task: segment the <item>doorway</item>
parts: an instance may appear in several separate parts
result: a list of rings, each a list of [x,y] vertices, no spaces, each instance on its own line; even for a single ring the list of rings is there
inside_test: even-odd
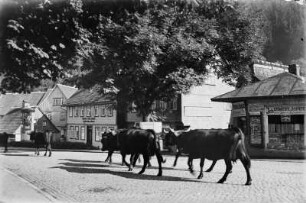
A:
[[[87,126],[87,145],[92,146],[92,126]]]

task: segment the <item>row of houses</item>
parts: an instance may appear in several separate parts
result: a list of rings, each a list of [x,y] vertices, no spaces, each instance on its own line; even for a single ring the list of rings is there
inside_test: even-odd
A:
[[[15,138],[12,139],[16,141],[29,140],[29,132],[35,129],[41,131],[48,129],[54,132],[54,141],[58,141],[63,138],[66,133],[67,118],[66,108],[62,104],[76,92],[78,88],[58,84],[51,89],[50,89],[45,92],[34,92],[27,94],[8,93],[4,95],[0,95],[0,132],[5,132],[15,134]]]
[[[251,66],[252,70],[253,84],[237,89],[224,83],[214,75],[210,74],[204,85],[197,87],[193,87],[189,94],[181,94],[167,102],[157,100],[152,107],[163,117],[163,127],[181,128],[187,126],[194,128],[226,128],[230,126],[240,127],[246,134],[248,147],[253,147],[261,149],[291,150],[295,151],[304,150],[306,145],[304,137],[306,129],[305,124],[306,88],[304,79],[299,74],[299,67],[282,65],[263,61],[255,61]],[[0,132],[5,131],[16,134],[15,141],[27,140],[29,131],[34,129],[41,130],[48,128],[56,132],[56,140],[85,143],[89,145],[100,147],[101,134],[108,129],[120,128],[122,117],[117,111],[114,104],[115,102],[106,95],[102,95],[92,89],[78,89],[62,85],[57,85],[52,89],[44,92],[34,92],[28,95],[10,94],[0,96]],[[132,107],[124,116],[124,126],[132,126],[143,120]]]

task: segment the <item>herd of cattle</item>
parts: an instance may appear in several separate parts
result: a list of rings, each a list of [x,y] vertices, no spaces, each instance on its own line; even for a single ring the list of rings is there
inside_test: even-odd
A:
[[[194,159],[200,159],[200,172],[198,179],[203,178],[203,168],[205,159],[213,160],[213,164],[208,171],[212,170],[213,167],[217,160],[223,159],[226,165],[226,169],[225,173],[218,183],[222,183],[226,181],[228,175],[232,169],[232,163],[239,159],[242,163],[245,169],[247,177],[246,185],[251,185],[251,181],[250,170],[251,162],[245,146],[244,140],[245,138],[243,132],[238,128],[233,128],[229,129],[207,129],[187,130],[175,131],[171,129],[166,133],[165,138],[166,145],[176,145],[178,150],[175,160],[174,165],[176,165],[177,160],[181,153],[184,153],[188,155],[188,164],[190,172],[194,174],[192,163]],[[159,144],[155,132],[152,130],[134,129],[120,129],[105,133],[102,137],[102,150],[104,151],[108,150],[108,156],[107,160],[111,160],[111,156],[114,151],[119,150],[122,156],[122,161],[131,171],[139,154],[142,154],[144,161],[143,166],[139,174],[142,174],[145,170],[151,156],[156,155],[159,167],[157,176],[162,176],[162,164],[163,160]],[[126,162],[125,158],[127,154],[130,154],[130,163]]]
[[[206,171],[211,171],[217,160],[224,159],[226,166],[226,170],[223,176],[217,183],[224,183],[232,169],[232,162],[236,162],[237,158],[241,161],[245,169],[247,178],[245,185],[251,185],[252,180],[250,174],[251,161],[246,149],[244,141],[245,138],[243,132],[238,128],[231,128],[229,129],[203,129],[189,130],[191,129],[176,131],[169,129],[165,135],[165,146],[171,146],[176,145],[177,149],[177,153],[175,158],[174,165],[176,165],[178,157],[183,153],[188,155],[188,165],[190,173],[194,173],[193,167],[192,163],[194,159],[200,159],[200,172],[198,179],[203,178],[203,172],[204,160],[208,159],[213,161],[212,166]],[[157,176],[162,176],[162,163],[165,162],[161,153],[161,148],[154,130],[134,129],[119,129],[103,133],[101,141],[102,145],[102,151],[108,151],[107,161],[112,162],[111,158],[114,151],[119,151],[122,156],[122,163],[126,165],[129,171],[133,170],[133,168],[139,155],[143,155],[143,165],[139,174],[143,174],[150,161],[150,157],[156,156],[158,164],[158,172]],[[39,146],[44,145],[46,148],[45,157],[48,149],[51,157],[51,146],[50,139],[48,139],[48,133],[44,133],[32,132],[30,135],[35,144],[35,153],[39,156]],[[126,155],[130,155],[130,159],[129,164],[126,160]]]

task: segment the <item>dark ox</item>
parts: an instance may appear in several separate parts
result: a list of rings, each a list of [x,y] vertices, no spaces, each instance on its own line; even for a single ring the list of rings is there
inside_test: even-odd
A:
[[[42,132],[38,132],[32,131],[30,134],[30,140],[33,141],[34,141],[35,153],[35,155],[39,155],[39,147],[45,147],[45,152],[44,156],[48,155],[47,154],[48,149],[49,151],[49,157],[50,157],[52,153],[51,144],[51,135]],[[47,133],[49,133],[48,131]]]
[[[109,150],[118,149],[122,156],[122,160],[125,165],[128,166],[130,172],[132,170],[136,160],[139,154],[143,154],[144,163],[142,169],[139,173],[140,175],[144,172],[149,161],[150,156],[156,155],[158,161],[159,169],[158,176],[162,176],[162,168],[161,163],[163,159],[160,152],[160,147],[157,141],[155,132],[153,130],[133,129],[122,129],[118,130],[105,134],[102,138],[102,150]],[[130,164],[126,162],[125,157],[129,154],[131,155],[130,160]]]
[[[16,136],[13,134],[9,134],[5,132],[2,133],[0,133],[0,145],[3,146],[4,146],[4,153],[8,151],[8,139],[11,137],[12,138]]]
[[[184,153],[185,153],[183,148],[181,147],[183,146],[177,146],[177,139],[176,137],[184,132],[190,131],[188,130],[190,129],[184,130],[178,130],[174,132],[178,135],[177,136],[173,135],[174,131],[171,129],[172,132],[164,130],[165,134],[165,145],[168,147],[172,146],[176,146],[177,148],[177,151],[175,155],[175,159],[173,165],[174,168],[177,164],[177,161],[180,156]],[[214,160],[211,165],[205,172],[211,172],[213,169],[217,161],[215,160]],[[192,162],[186,164],[188,164],[190,170],[193,170],[193,166]],[[184,138],[182,137],[184,136],[183,134],[181,139],[184,139],[184,141],[188,141],[188,137]]]
[[[188,154],[188,164],[190,172],[193,173],[192,164],[193,159],[200,158],[200,173],[197,179],[201,179],[203,176],[203,172],[204,160],[207,159],[215,161],[222,159],[224,160],[226,165],[226,169],[225,173],[218,183],[222,183],[226,181],[228,175],[232,169],[232,162],[240,159],[246,171],[247,178],[246,185],[251,185],[252,180],[249,171],[251,164],[250,158],[246,150],[244,141],[245,137],[241,130],[238,128],[234,128],[230,129],[200,129],[183,132],[179,135],[176,131],[169,132],[173,139],[174,143],[176,143],[178,149],[182,149],[184,153]]]
[[[108,151],[108,154],[106,160],[105,158],[105,162],[112,163],[112,153],[113,155],[114,151],[118,151],[120,150],[119,147],[117,137],[111,132],[104,132],[102,135],[101,143],[102,145],[102,151]],[[130,158],[134,160],[133,161],[132,165],[135,167],[137,159],[139,160],[139,164],[140,163],[140,159],[138,159],[139,155],[140,154],[132,155],[135,156]],[[151,164],[149,160],[148,165],[148,167],[151,167]],[[122,158],[122,165],[124,165],[124,162]]]

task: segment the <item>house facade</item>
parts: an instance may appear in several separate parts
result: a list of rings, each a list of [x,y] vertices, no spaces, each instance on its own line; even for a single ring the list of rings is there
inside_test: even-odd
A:
[[[67,107],[67,113],[66,117],[67,123],[67,128],[66,141],[71,142],[76,142],[85,143],[91,146],[101,147],[101,138],[103,133],[108,129],[117,129],[117,113],[114,107],[114,102],[105,96],[100,94],[94,90],[89,90],[83,89],[78,91],[68,99],[64,105]]]
[[[40,102],[44,96],[45,92],[33,92],[29,94],[24,94],[8,93],[4,95],[0,95],[0,133],[7,132],[16,136],[12,139],[15,141],[29,140],[29,132],[34,130],[34,126],[35,120],[39,119],[39,115],[37,107]]]
[[[305,123],[306,119],[306,86],[305,79],[299,75],[299,66],[292,65],[284,72],[265,79],[252,84],[218,96],[213,98],[212,101],[223,102],[228,102],[233,104],[231,120],[231,125],[239,127],[245,132],[247,143],[250,148],[255,148],[260,149],[268,155],[271,151],[283,151],[292,152],[292,156],[296,158],[305,156],[304,152],[306,147],[305,135],[306,131]]]
[[[227,103],[220,103],[212,102],[211,98],[229,91],[234,90],[234,87],[226,84],[219,79],[213,74],[210,74],[205,82],[202,86],[193,87],[188,94],[180,94],[175,98],[168,102],[160,101],[156,101],[153,105],[153,110],[156,110],[158,118],[162,118],[163,126],[164,128],[169,127],[179,129],[185,126],[189,126],[194,129],[213,128],[227,128],[229,124],[231,111],[231,104]],[[130,126],[137,122],[141,122],[142,118],[138,115],[136,111],[128,112],[127,118],[127,122]]]
[[[63,106],[67,99],[69,99],[78,89],[73,87],[60,84],[56,84],[52,89],[48,89],[38,106],[39,106],[40,110],[46,115],[53,124],[59,131],[57,137],[59,137],[65,135],[67,130],[66,127],[67,122],[66,118],[67,110],[65,106]]]

